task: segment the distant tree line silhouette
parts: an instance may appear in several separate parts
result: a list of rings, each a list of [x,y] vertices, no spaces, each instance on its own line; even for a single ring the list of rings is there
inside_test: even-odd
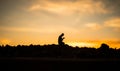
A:
[[[62,46],[54,44],[48,45],[32,45],[34,44],[28,45],[22,45],[12,46],[8,45],[2,46],[1,44],[0,49],[0,57],[41,57],[56,58],[120,58],[120,49],[115,49],[111,48],[110,49],[108,45],[103,43],[99,48],[94,48],[84,47],[78,48],[80,47],[74,47],[67,45]]]

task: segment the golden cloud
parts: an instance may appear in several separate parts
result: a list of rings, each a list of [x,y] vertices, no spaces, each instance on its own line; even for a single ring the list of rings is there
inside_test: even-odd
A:
[[[96,23],[89,23],[85,24],[85,27],[89,29],[96,30],[98,30],[102,28],[102,26],[100,24]]]
[[[113,28],[114,31],[120,32],[120,18],[113,18],[111,19],[110,19],[104,22],[104,26],[107,27]]]
[[[29,7],[29,11],[35,11],[42,10],[50,12],[57,14],[66,14],[64,15],[68,14],[72,14],[76,13],[83,14],[90,14],[103,13],[104,14],[109,12],[111,11],[108,11],[105,7],[104,3],[101,1],[87,0],[80,0],[73,2],[68,1],[70,0],[66,1],[63,0],[59,2],[55,2],[47,0],[42,1],[38,0],[37,1],[37,2],[31,6]]]
[[[98,23],[87,23],[86,22],[85,27],[93,30],[98,30],[104,28],[113,28],[113,30],[118,31],[120,31],[120,18],[113,18],[108,20],[107,20],[103,22],[103,25],[102,25]]]
[[[116,28],[120,28],[120,18],[115,18],[105,21],[105,24],[103,25],[110,27]]]

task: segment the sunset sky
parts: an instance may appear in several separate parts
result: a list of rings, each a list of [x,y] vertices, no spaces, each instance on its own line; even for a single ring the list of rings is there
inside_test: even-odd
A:
[[[0,45],[4,45],[8,44],[11,45],[15,45],[22,44],[20,45],[38,44],[42,45],[47,44],[57,44],[57,39],[60,34],[62,33],[66,34],[63,36],[65,37],[64,42],[67,44],[74,46],[82,46],[99,47],[101,43],[106,43],[112,47],[116,48],[120,48],[120,0],[0,0]]]

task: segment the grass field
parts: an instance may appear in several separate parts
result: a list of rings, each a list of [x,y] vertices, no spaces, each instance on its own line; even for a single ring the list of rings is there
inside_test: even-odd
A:
[[[9,71],[13,70],[18,71],[54,71],[52,70],[57,71],[72,71],[70,70],[75,71],[89,71],[93,70],[91,71],[106,70],[114,70],[114,71],[118,70],[118,71],[120,70],[119,65],[120,67],[120,60],[118,59],[74,59],[58,58],[24,58],[20,57],[18,58],[0,58],[0,68],[3,70],[1,71],[5,70]]]

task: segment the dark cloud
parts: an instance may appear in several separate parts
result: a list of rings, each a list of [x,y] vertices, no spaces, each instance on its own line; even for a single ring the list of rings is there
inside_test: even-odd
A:
[[[120,17],[120,13],[119,15],[120,11],[120,8],[119,10],[120,6],[120,0],[102,0],[103,2],[104,4],[105,2],[105,7],[110,10],[114,12],[111,13],[112,17],[113,15],[117,17]]]
[[[33,0],[0,0],[0,13],[1,17],[0,18],[2,18],[9,15],[10,14],[15,12],[13,11],[18,11],[28,5],[32,4]]]

